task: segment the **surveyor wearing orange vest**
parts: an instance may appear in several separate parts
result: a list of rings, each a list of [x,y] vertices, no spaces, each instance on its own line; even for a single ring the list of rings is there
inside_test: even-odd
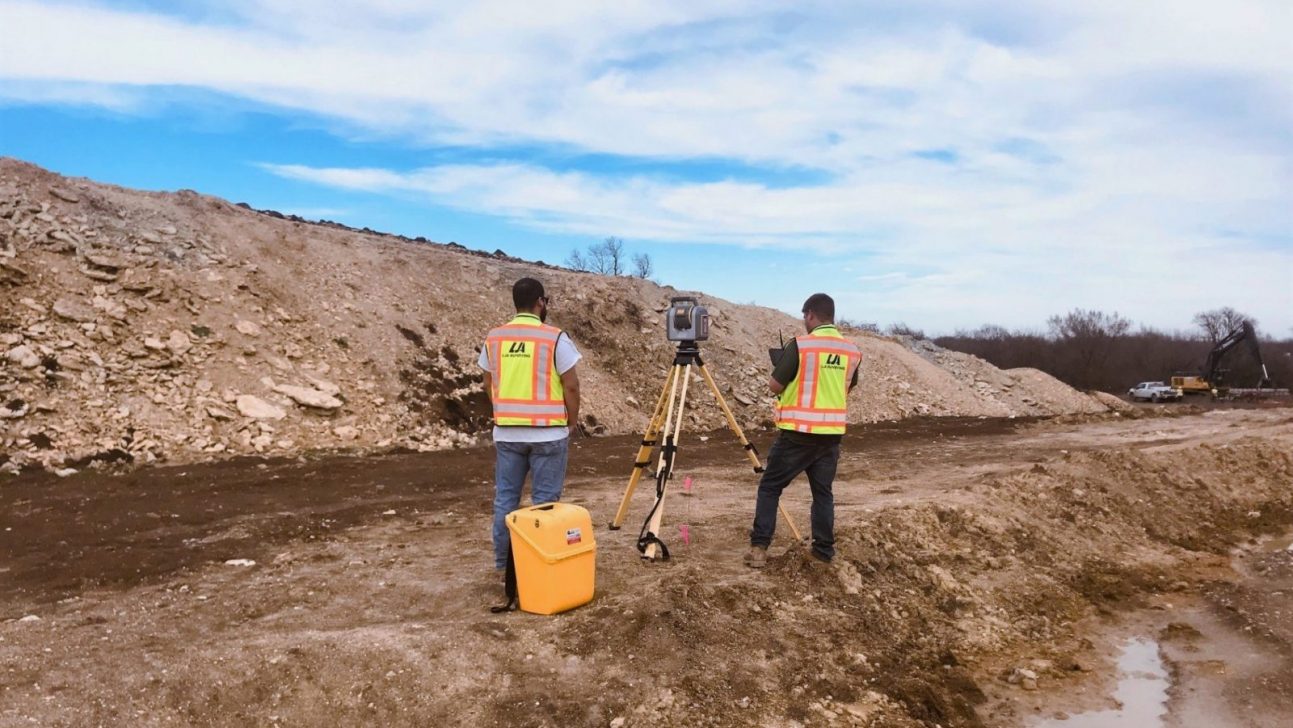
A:
[[[802,310],[807,335],[798,337],[784,348],[769,381],[771,392],[777,396],[776,425],[780,433],[770,449],[767,465],[758,488],[754,521],[750,536],[751,547],[744,560],[749,567],[762,568],[773,537],[781,492],[801,473],[807,474],[812,497],[811,517],[812,557],[828,563],[834,558],[834,513],[832,488],[838,462],[840,444],[847,425],[847,393],[857,385],[861,354],[857,346],[843,337],[834,325],[835,307],[832,297],[818,292],[805,300]]]
[[[569,436],[577,431],[580,401],[576,365],[581,356],[566,333],[545,323],[550,302],[541,282],[529,277],[517,280],[512,289],[516,317],[489,332],[477,363],[485,371],[484,380],[492,402],[495,426],[492,432],[496,450],[495,490],[492,531],[495,569],[505,569],[510,548],[510,536],[504,521],[506,515],[519,507],[527,471],[531,476],[531,494],[534,505],[558,501],[561,497],[567,461]]]

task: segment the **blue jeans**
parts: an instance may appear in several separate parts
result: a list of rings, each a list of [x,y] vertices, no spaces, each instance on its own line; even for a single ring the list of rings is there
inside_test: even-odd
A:
[[[506,515],[520,507],[522,490],[527,472],[532,474],[531,493],[533,505],[537,505],[558,501],[561,495],[568,458],[568,437],[557,441],[533,443],[496,442],[496,486],[493,509],[493,541],[495,568],[505,568],[510,546],[510,534],[505,523]]]
[[[767,465],[758,487],[754,522],[750,535],[750,545],[768,547],[771,543],[775,529],[779,499],[783,490],[801,473],[807,473],[812,498],[811,517],[812,549],[828,561],[834,557],[834,511],[832,487],[839,458],[840,443],[838,439],[809,444],[798,442],[782,433],[773,443],[768,455]]]

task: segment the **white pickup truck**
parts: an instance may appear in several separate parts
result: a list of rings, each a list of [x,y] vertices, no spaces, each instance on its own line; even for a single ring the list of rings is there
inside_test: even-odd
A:
[[[1154,402],[1166,400],[1180,400],[1184,394],[1181,389],[1172,387],[1162,382],[1141,382],[1128,391],[1128,396],[1134,400],[1148,400]]]

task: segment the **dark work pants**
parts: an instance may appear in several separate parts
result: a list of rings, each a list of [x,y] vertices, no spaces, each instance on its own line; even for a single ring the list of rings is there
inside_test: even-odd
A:
[[[820,444],[806,444],[789,439],[785,434],[780,434],[774,442],[769,453],[767,465],[758,487],[754,522],[750,535],[751,545],[767,547],[771,544],[775,529],[779,500],[782,492],[801,472],[807,475],[812,496],[811,519],[812,549],[829,560],[834,557],[834,512],[832,486],[838,464],[840,443],[836,438]]]

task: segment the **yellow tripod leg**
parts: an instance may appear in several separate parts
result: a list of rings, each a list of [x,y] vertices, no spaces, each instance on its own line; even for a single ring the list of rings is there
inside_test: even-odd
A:
[[[643,473],[650,462],[651,453],[658,443],[658,439],[663,429],[664,409],[671,383],[675,376],[675,369],[671,368],[667,375],[656,405],[634,462],[634,467],[628,484],[610,527],[613,531],[619,529],[627,515],[630,499],[636,488]]]
[[[705,365],[701,364],[699,368],[726,418],[729,428],[735,433],[753,465],[756,472],[762,472],[763,466],[748,440]],[[797,542],[802,541],[802,537],[793,520],[780,502],[778,508],[783,518]]]
[[[682,386],[681,395],[678,401],[677,418],[673,419],[673,397],[671,392],[669,407],[670,412],[665,427],[666,438],[665,442],[669,442],[668,434],[671,422],[673,427],[672,442],[676,451],[683,418],[691,370],[689,363],[679,375],[682,379]],[[667,491],[667,478],[663,485],[654,512],[647,528],[647,533],[658,539],[664,506],[664,498]],[[656,543],[650,543],[643,552],[642,559],[654,560],[658,553],[658,547]],[[668,456],[662,447],[659,468],[663,468]],[[669,462],[671,470],[673,463]]]

